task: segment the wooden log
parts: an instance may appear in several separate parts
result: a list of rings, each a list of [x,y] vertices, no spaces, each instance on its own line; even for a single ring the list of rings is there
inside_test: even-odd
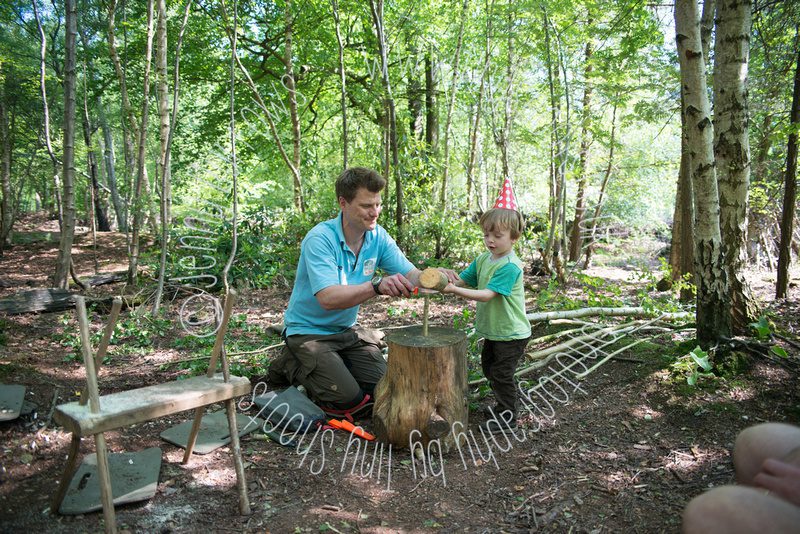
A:
[[[468,419],[467,368],[466,362],[467,346],[466,334],[455,329],[440,327],[429,327],[429,335],[423,337],[421,327],[416,326],[393,331],[386,339],[389,347],[388,370],[376,387],[373,414],[373,423],[377,439],[400,448],[409,447],[409,435],[415,429],[421,433],[413,438],[424,446],[433,439],[441,439],[442,450],[449,450],[453,445],[450,429],[455,422],[461,422],[466,428]]]
[[[435,268],[427,268],[420,274],[419,281],[421,286],[428,289],[434,289],[440,291],[444,289],[449,282],[446,274]]]

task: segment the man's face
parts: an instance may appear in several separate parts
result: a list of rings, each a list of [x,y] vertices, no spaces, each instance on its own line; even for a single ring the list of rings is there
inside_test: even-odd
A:
[[[365,188],[359,188],[356,195],[351,202],[347,202],[343,197],[339,197],[339,204],[343,214],[343,224],[360,232],[372,231],[376,227],[378,217],[382,210],[381,196],[380,192],[374,193]]]

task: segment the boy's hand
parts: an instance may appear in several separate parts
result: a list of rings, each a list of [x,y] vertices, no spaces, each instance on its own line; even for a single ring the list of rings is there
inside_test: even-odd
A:
[[[440,267],[439,266],[438,270],[446,275],[448,279],[452,284],[457,284],[460,280],[460,276],[453,270]],[[445,292],[444,290],[441,292]]]
[[[451,294],[455,292],[456,285],[455,284],[451,282],[450,284],[449,282],[445,288],[441,290],[441,293],[447,294]]]

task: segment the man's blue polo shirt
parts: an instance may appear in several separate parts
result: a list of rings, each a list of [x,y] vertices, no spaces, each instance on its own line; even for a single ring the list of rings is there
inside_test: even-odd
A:
[[[314,294],[332,285],[355,285],[364,283],[372,278],[376,269],[380,268],[391,274],[399,273],[406,274],[415,267],[402,253],[391,236],[379,225],[373,230],[366,233],[358,259],[347,245],[342,229],[342,216],[341,211],[338,217],[318,224],[306,235],[301,245],[301,252],[294,286],[284,318],[286,335],[305,334],[325,335],[339,333],[351,327],[356,323],[359,306],[341,310],[324,310]]]

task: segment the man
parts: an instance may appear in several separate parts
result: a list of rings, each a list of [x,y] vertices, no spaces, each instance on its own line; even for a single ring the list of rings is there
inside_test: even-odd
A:
[[[683,531],[687,533],[800,533],[800,428],[782,423],[766,423],[747,428],[739,434],[735,443],[733,457],[737,480],[741,486],[725,486],[713,489],[693,499],[683,512]]]
[[[374,170],[358,167],[345,170],[336,181],[335,189],[340,210],[338,217],[316,225],[303,239],[295,283],[284,318],[286,347],[281,355],[270,366],[269,379],[272,384],[301,384],[326,412],[335,415],[360,415],[371,409],[371,399],[375,386],[386,371],[386,363],[379,345],[380,340],[371,332],[355,325],[360,304],[378,295],[401,296],[408,297],[417,285],[420,273],[398,248],[395,242],[377,222],[382,207],[381,194],[387,181]],[[454,271],[442,269],[451,281],[458,280]],[[376,273],[380,269],[390,274],[382,277]]]

